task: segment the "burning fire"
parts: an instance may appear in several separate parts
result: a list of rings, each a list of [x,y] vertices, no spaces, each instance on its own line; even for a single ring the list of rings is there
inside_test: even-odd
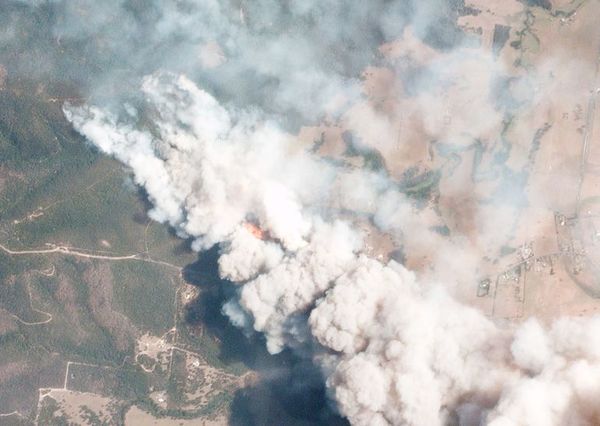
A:
[[[261,240],[265,240],[269,237],[268,236],[267,232],[263,230],[257,225],[250,222],[244,222],[244,227],[255,237]]]

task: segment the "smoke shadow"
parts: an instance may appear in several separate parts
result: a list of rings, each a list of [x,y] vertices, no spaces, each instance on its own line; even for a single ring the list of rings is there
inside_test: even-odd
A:
[[[195,286],[200,290],[199,296],[185,307],[184,318],[187,325],[200,325],[213,336],[220,340],[219,359],[226,364],[241,362],[249,368],[254,369],[260,368],[261,361],[269,358],[262,339],[258,337],[247,338],[241,330],[231,325],[229,321],[221,311],[223,304],[235,295],[236,288],[233,284],[220,278],[218,272],[218,265],[219,249],[215,247],[200,254],[195,262],[184,267],[182,275],[186,282]]]
[[[232,325],[220,310],[223,304],[235,295],[236,287],[233,283],[220,279],[218,272],[219,250],[217,246],[199,254],[195,262],[184,267],[182,274],[186,282],[195,286],[200,290],[199,296],[185,307],[184,318],[187,325],[201,325],[207,333],[217,338],[219,342],[219,360],[226,364],[240,362],[248,368],[258,373],[259,381],[236,392],[231,407],[230,424],[235,426],[280,424],[291,425],[348,425],[347,421],[335,413],[327,398],[323,378],[318,368],[309,360],[303,359],[288,350],[276,355],[270,355],[266,349],[264,338],[259,335],[247,336],[238,328]]]
[[[254,386],[239,390],[234,397],[229,425],[235,426],[284,424],[289,425],[348,425],[347,420],[337,415],[328,402],[321,374],[312,363],[292,358],[292,361],[279,369],[264,373],[264,376],[271,375]]]

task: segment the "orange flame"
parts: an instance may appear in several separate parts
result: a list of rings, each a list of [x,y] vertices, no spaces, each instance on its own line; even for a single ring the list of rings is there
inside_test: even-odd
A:
[[[255,237],[261,240],[266,240],[268,237],[266,231],[263,230],[258,226],[254,224],[249,222],[244,222],[244,227]]]

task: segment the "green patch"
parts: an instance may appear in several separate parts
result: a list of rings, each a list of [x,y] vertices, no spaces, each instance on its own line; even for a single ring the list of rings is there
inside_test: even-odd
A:
[[[516,252],[516,248],[511,247],[509,246],[503,245],[500,249],[500,256],[504,257],[513,253]]]
[[[2,426],[33,426],[34,424],[32,420],[24,418],[16,414],[8,416],[5,416],[0,419],[0,424],[2,424]]]
[[[94,426],[108,426],[110,425],[109,421],[102,421],[99,415],[92,410],[88,406],[84,406],[80,408],[80,414],[81,418],[85,420],[87,425]]]
[[[152,416],[160,418],[167,417],[178,419],[192,419],[210,416],[223,409],[228,407],[232,402],[234,398],[233,394],[229,392],[221,392],[210,400],[207,404],[195,410],[186,410],[178,408],[170,408],[164,409],[159,406],[152,400],[149,397],[139,401],[134,404],[138,406],[143,410],[151,414]]]
[[[128,365],[116,368],[78,364],[72,364],[69,369],[69,376],[68,389],[80,392],[88,392],[125,401],[134,401],[145,397],[149,392],[149,381],[146,375],[141,368]]]
[[[411,168],[405,175],[400,185],[400,190],[413,200],[419,204],[430,200],[434,194],[438,192],[439,182],[441,178],[441,171],[437,170],[430,170],[420,173],[415,172]]]
[[[361,157],[363,160],[363,164],[366,169],[377,171],[385,169],[385,160],[379,151],[369,147],[364,144],[350,132],[346,131],[342,135],[343,140],[346,148],[343,155],[347,157]]]
[[[186,365],[186,354],[179,351],[173,351],[171,363],[171,375],[168,382],[167,389],[169,408],[177,407],[183,405],[186,401],[185,393],[186,391],[186,378],[187,374]]]
[[[130,262],[116,262],[111,265],[114,278],[114,296],[115,308],[126,315],[140,330],[149,331],[156,335],[161,335],[174,326],[176,286],[176,282],[173,278],[173,274],[165,271],[165,267],[139,261]]]
[[[182,318],[178,318],[178,338],[179,345],[184,347],[199,354],[212,366],[232,374],[240,376],[249,371],[247,366],[239,361],[233,361],[225,362],[222,358],[222,343],[212,335],[206,332],[196,333],[194,327],[189,324]]]
[[[73,259],[68,258],[56,264],[58,272],[52,277],[37,276],[31,286],[40,309],[52,315],[52,321],[46,324],[35,326],[23,327],[22,333],[32,342],[60,353],[69,359],[119,364],[127,354],[116,348],[114,338],[109,331],[102,327],[94,316],[90,303],[89,283],[84,279],[82,265]]]
[[[139,365],[145,369],[149,371],[153,370],[156,368],[157,364],[155,360],[146,354],[141,354],[137,356],[136,360]]]
[[[38,417],[36,422],[40,425],[63,426],[71,426],[72,424],[69,419],[66,415],[60,412],[60,408],[57,402],[53,398],[49,397],[45,397],[42,401],[40,408]]]
[[[450,236],[451,231],[447,225],[443,225],[439,226],[434,226],[430,228],[433,231],[439,234],[440,235],[447,237]]]

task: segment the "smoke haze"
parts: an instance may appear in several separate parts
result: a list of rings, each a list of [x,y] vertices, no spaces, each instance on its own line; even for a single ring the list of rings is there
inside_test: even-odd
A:
[[[482,272],[479,263],[515,227],[512,218],[523,203],[530,151],[517,146],[512,173],[492,162],[440,182],[440,209],[462,209],[451,237],[441,232],[433,208],[423,208],[407,188],[405,172],[438,141],[451,147],[440,173],[456,168],[452,155],[485,145],[487,158],[502,157],[505,147],[498,137],[509,116],[532,113],[551,84],[543,81],[552,65],[539,66],[528,75],[516,75],[455,25],[464,8],[459,2],[359,1],[228,1],[78,1],[11,1],[3,6],[17,23],[24,15],[51,11],[53,49],[40,48],[17,60],[9,72],[30,75],[65,73],[67,78],[78,82],[84,102],[66,102],[63,112],[75,128],[100,150],[124,163],[152,202],[151,219],[170,225],[183,238],[192,238],[195,251],[219,246],[219,276],[235,285],[234,295],[221,310],[244,333],[263,335],[270,354],[288,349],[319,366],[331,403],[354,425],[591,425],[600,423],[600,341],[600,317],[562,317],[552,321],[529,319],[520,324],[492,319],[469,302]],[[502,183],[485,194],[471,182],[472,175],[484,181],[501,175]],[[528,194],[534,207],[553,203],[551,196],[538,191]],[[6,25],[0,39],[10,45],[18,24]],[[339,140],[359,164],[341,159]],[[83,60],[74,56],[75,48],[90,51]],[[487,207],[479,208],[474,200],[484,199]],[[573,71],[592,67],[583,61]]]

